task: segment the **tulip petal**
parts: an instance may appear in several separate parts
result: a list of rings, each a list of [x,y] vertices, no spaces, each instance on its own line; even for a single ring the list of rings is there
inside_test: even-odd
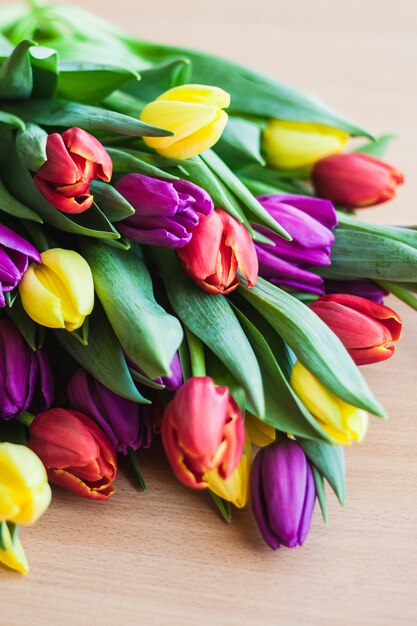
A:
[[[204,104],[221,108],[221,109],[226,108],[230,105],[230,95],[219,87],[196,84],[188,84],[175,87],[166,91],[159,96],[157,100],[181,102],[191,102]]]
[[[77,198],[67,198],[53,189],[50,184],[39,178],[36,173],[34,180],[35,185],[39,191],[50,204],[59,210],[65,213],[74,214],[82,213],[91,207],[94,199],[92,195],[84,195]]]
[[[50,481],[61,487],[88,499],[97,500],[106,500],[113,496],[115,488],[110,482],[106,481],[98,486],[89,485],[75,476],[64,470],[56,469],[48,469],[47,471]]]
[[[112,160],[102,144],[93,136],[80,128],[75,127],[69,129],[62,134],[62,138],[69,151],[81,156],[87,160],[97,164],[97,176],[106,182],[110,182],[113,168]]]
[[[40,282],[35,270],[36,267],[33,263],[28,269],[19,285],[19,291],[21,298],[22,304],[27,314],[36,322],[42,325],[52,328],[65,328],[65,323],[61,307],[60,299]]]
[[[244,225],[238,222],[223,210],[219,209],[216,211],[222,221],[225,237],[225,245],[231,247],[237,259],[239,269],[248,281],[248,286],[251,287],[256,284],[258,276],[258,260],[255,247],[249,232]]]
[[[223,230],[222,222],[217,212],[213,212],[208,216],[201,216],[199,224],[193,231],[193,235],[192,239],[188,245],[178,250],[177,254],[185,266],[186,271],[194,278],[204,280],[209,276],[215,273],[216,269],[218,253],[220,248]]]
[[[77,166],[71,158],[68,152],[67,148],[61,135],[57,133],[52,133],[47,137],[46,149],[47,161],[36,171],[36,176],[42,180],[57,184],[74,184],[77,180],[79,175],[79,171]]]
[[[280,549],[280,543],[279,538],[275,535],[270,526],[267,505],[264,493],[264,489],[262,476],[263,470],[263,460],[262,455],[259,451],[252,464],[251,497],[254,515],[261,533],[266,543],[274,550]]]

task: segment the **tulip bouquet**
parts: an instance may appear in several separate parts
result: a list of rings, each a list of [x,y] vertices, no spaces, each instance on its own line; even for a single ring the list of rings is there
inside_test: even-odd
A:
[[[392,357],[403,326],[398,314],[382,302],[389,291],[417,309],[417,233],[415,228],[375,226],[358,219],[356,209],[390,200],[403,180],[401,173],[380,159],[390,137],[375,138],[313,98],[240,65],[202,53],[136,40],[79,8],[31,3],[31,8],[13,7],[0,11],[0,367],[0,561],[24,573],[28,566],[17,533],[19,525],[34,523],[46,509],[52,496],[47,480],[88,499],[105,501],[113,495],[119,457],[125,458],[142,488],[146,488],[137,457],[159,434],[173,471],[182,484],[210,495],[225,520],[230,521],[233,507],[244,507],[249,499],[261,534],[270,548],[301,546],[308,534],[316,499],[327,520],[326,481],[343,505],[345,497],[344,446],[364,438],[370,413],[383,417],[384,411],[368,387],[358,367]],[[359,136],[359,145],[346,143]]]

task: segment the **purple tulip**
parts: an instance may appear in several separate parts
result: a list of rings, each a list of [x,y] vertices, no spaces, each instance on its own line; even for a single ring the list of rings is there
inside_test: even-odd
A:
[[[253,225],[256,230],[274,242],[275,246],[257,242],[255,243],[259,261],[259,275],[272,283],[291,289],[320,295],[324,294],[323,278],[308,270],[313,267],[330,265],[330,248],[335,239],[332,230],[338,224],[335,209],[330,201],[317,198],[287,194],[262,195],[258,199],[271,216],[285,228],[293,238],[292,242],[284,240],[267,228],[257,225]]]
[[[272,549],[276,550],[282,545],[291,548],[304,543],[310,529],[316,494],[315,484],[312,469],[303,450],[295,441],[288,440],[284,442],[274,443],[261,449],[256,456],[252,468],[251,480],[252,492],[252,504],[254,515],[264,540]]]
[[[49,408],[53,401],[54,391],[52,375],[46,354],[42,349],[32,350],[27,344],[13,323],[8,320],[0,320],[0,349],[1,353],[0,366],[0,414],[3,419],[8,420],[28,409],[35,396],[39,395],[39,407],[43,410]]]
[[[384,304],[383,298],[389,294],[389,292],[371,280],[364,279],[352,280],[341,280],[325,279],[325,294],[342,293],[350,294],[362,297],[380,304]]]
[[[133,173],[121,178],[114,187],[125,197],[135,210],[135,214],[122,221],[118,225],[121,232],[131,239],[142,244],[152,245],[170,248],[180,248],[189,243],[192,237],[192,231],[199,223],[199,213],[209,215],[214,209],[213,203],[206,191],[190,182],[183,180],[168,181]]]
[[[183,376],[180,359],[178,353],[176,353],[171,363],[170,369],[171,373],[168,375],[151,380],[157,384],[164,385],[167,390],[171,391],[175,391],[183,384]],[[148,378],[147,374],[125,354],[126,361],[130,369],[147,378]]]
[[[41,263],[40,254],[30,243],[10,229],[0,223],[0,307],[4,307],[6,303],[4,293],[12,290],[18,285],[29,265],[29,260]]]
[[[80,369],[73,374],[68,387],[68,400],[70,408],[78,410],[93,418],[108,437],[117,451],[127,455],[128,448],[135,450],[141,447],[148,448],[151,444],[153,437],[153,427],[151,415],[148,408],[118,395],[107,388],[84,370]]]

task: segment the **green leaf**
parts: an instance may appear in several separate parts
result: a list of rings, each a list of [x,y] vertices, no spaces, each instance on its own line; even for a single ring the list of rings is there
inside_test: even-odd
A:
[[[354,150],[355,152],[368,154],[377,157],[382,157],[385,153],[393,139],[397,136],[393,134],[385,134],[378,138],[373,141],[368,142],[362,145]]]
[[[319,380],[339,397],[355,406],[368,410],[377,415],[384,416],[384,411],[371,392],[359,370],[336,335],[308,307],[286,292],[260,278],[257,285],[249,289],[241,284],[238,292],[257,309],[295,353],[297,357]]]
[[[36,125],[29,123],[24,130],[18,131],[16,135],[16,147],[19,158],[25,167],[35,173],[44,163],[47,159],[46,150],[46,146],[48,134],[43,129]]]
[[[26,103],[3,103],[2,108],[20,117],[24,120],[48,127],[80,127],[87,131],[92,130],[100,130],[112,132],[123,135],[138,137],[147,136],[158,137],[171,135],[171,132],[151,126],[132,117],[97,107],[61,100],[43,100],[39,99]]]
[[[97,294],[103,306],[112,327],[125,353],[151,378],[156,378],[170,373],[170,366],[183,338],[183,332],[180,324],[176,318],[166,312],[154,299],[152,281],[146,266],[134,248],[126,252],[111,249],[93,241],[84,239],[81,243],[81,250],[91,268]]]
[[[310,461],[327,480],[338,498],[341,505],[344,506],[346,497],[345,476],[345,463],[343,446],[335,446],[299,438],[297,438],[298,443],[301,445]]]
[[[25,127],[24,121],[16,116],[6,112],[0,110],[0,135],[10,130],[17,129],[24,129]]]
[[[102,181],[92,181],[90,185],[90,190],[93,195],[95,201],[103,213],[110,222],[116,222],[124,219],[134,214],[135,210],[131,205],[113,186]]]
[[[34,83],[32,93],[32,98],[53,98],[56,94],[58,82],[58,55],[55,49],[42,46],[38,46],[30,48],[31,63]]]
[[[17,100],[30,98],[33,86],[32,67],[31,67],[29,50],[35,43],[31,41],[25,40],[18,44],[9,57],[0,68],[0,100]]]
[[[96,303],[89,322],[89,332],[88,345],[83,345],[69,332],[65,330],[53,330],[54,335],[65,350],[85,369],[104,385],[117,394],[133,401],[146,404],[150,403],[138,391],[130,375],[120,344],[109,323],[100,305]]]
[[[269,118],[276,118],[306,122],[315,122],[345,130],[353,135],[371,136],[360,127],[344,118],[317,99],[261,73],[220,57],[187,49],[170,46],[163,46],[137,40],[132,37],[125,37],[129,50],[148,63],[163,63],[175,56],[188,58],[191,62],[193,70],[190,83],[216,85],[231,94],[230,113],[240,115],[244,114]]]
[[[221,159],[211,150],[206,150],[201,156],[211,170],[217,174],[224,183],[243,204],[246,208],[245,212],[249,221],[254,221],[268,227],[274,232],[286,239],[291,241],[291,237],[284,228],[281,227],[276,220],[272,218],[259,202],[239,179],[233,173]]]
[[[192,68],[188,57],[172,60],[165,64],[156,66],[150,69],[141,70],[140,74],[141,78],[140,83],[131,81],[123,87],[123,91],[137,98],[145,103],[155,100],[160,95],[164,92],[174,87],[190,82],[190,77]]]
[[[368,223],[360,221],[355,217],[353,217],[339,210],[338,217],[339,224],[342,229],[346,229],[364,232],[377,235],[403,243],[417,249],[417,232],[415,227],[406,227],[386,226]]]
[[[121,67],[117,67],[113,65],[97,64],[89,62],[71,61],[62,61],[59,67],[60,73],[58,87],[58,94],[61,99],[68,100],[72,100],[84,103],[99,103],[113,92],[129,81],[138,82],[139,78],[138,74],[128,69]],[[139,108],[136,113],[139,114]]]
[[[263,124],[245,118],[235,117],[231,116],[219,142],[215,145],[215,151],[228,165],[233,171],[245,165],[256,163],[264,167],[265,161],[260,151],[261,143],[261,136]]]
[[[262,420],[277,429],[298,436],[329,442],[331,440],[304,406],[292,389],[279,363],[275,358],[262,333],[241,311],[237,310],[237,314],[244,331],[251,344],[260,367],[263,381],[265,398],[265,412],[263,416],[259,415],[249,406],[249,410]],[[277,336],[274,344],[280,343],[281,339]]]
[[[6,312],[18,329],[32,350],[35,350],[39,347],[38,332],[39,327],[27,314],[23,307],[20,298],[15,299],[12,307],[7,307]]]
[[[121,173],[140,173],[148,176],[161,178],[169,180],[176,180],[179,178],[164,171],[124,150],[115,148],[105,147],[112,159],[114,171]]]
[[[331,249],[331,266],[319,271],[320,275],[330,278],[369,278],[376,281],[383,280],[394,282],[414,282],[417,271],[417,249],[400,241],[381,235],[354,229],[336,228],[335,233],[335,241]]]
[[[315,483],[317,499],[318,499],[322,514],[323,518],[325,524],[327,524],[329,519],[328,512],[324,483],[324,479],[322,475],[315,466],[312,466],[313,474]]]
[[[404,288],[403,286],[396,283],[385,281],[378,281],[378,284],[389,291],[399,299],[412,308],[417,311],[417,297],[411,293],[408,289]],[[415,285],[414,288],[415,291]]]
[[[2,181],[0,179],[0,210],[20,219],[24,219],[40,223],[42,223],[42,220],[37,213],[20,202],[13,196],[9,192]]]
[[[220,497],[216,494],[209,488],[208,491],[214,502],[221,516],[226,523],[231,523],[231,507],[230,502]]]
[[[225,364],[237,381],[245,390],[258,415],[264,415],[264,401],[262,380],[259,366],[252,348],[235,315],[227,299],[221,295],[208,294],[197,287],[185,276],[179,266],[175,256],[169,251],[161,250],[152,254],[152,259],[160,270],[170,302],[175,312],[184,324],[188,328],[205,344],[209,347],[220,360]]]

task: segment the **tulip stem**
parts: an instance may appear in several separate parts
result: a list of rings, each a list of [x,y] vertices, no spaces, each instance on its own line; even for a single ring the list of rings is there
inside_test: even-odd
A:
[[[189,348],[191,363],[191,367],[192,375],[195,376],[202,377],[206,376],[206,370],[204,352],[204,348],[203,344],[199,338],[193,333],[189,329],[185,328],[185,332]]]
[[[35,418],[35,416],[29,412],[25,411],[20,414],[21,415],[16,416],[16,420],[26,426],[30,426],[33,421]]]
[[[207,489],[209,493],[217,507],[221,515],[226,523],[231,523],[231,510],[230,503],[220,497],[210,489]]]
[[[408,291],[408,290],[394,282],[377,280],[377,284],[390,292],[408,305],[415,310],[417,310],[417,297]]]
[[[130,462],[131,468],[135,477],[137,480],[142,491],[146,491],[146,484],[141,471],[136,452],[132,448],[128,448],[127,453],[128,458]]]

